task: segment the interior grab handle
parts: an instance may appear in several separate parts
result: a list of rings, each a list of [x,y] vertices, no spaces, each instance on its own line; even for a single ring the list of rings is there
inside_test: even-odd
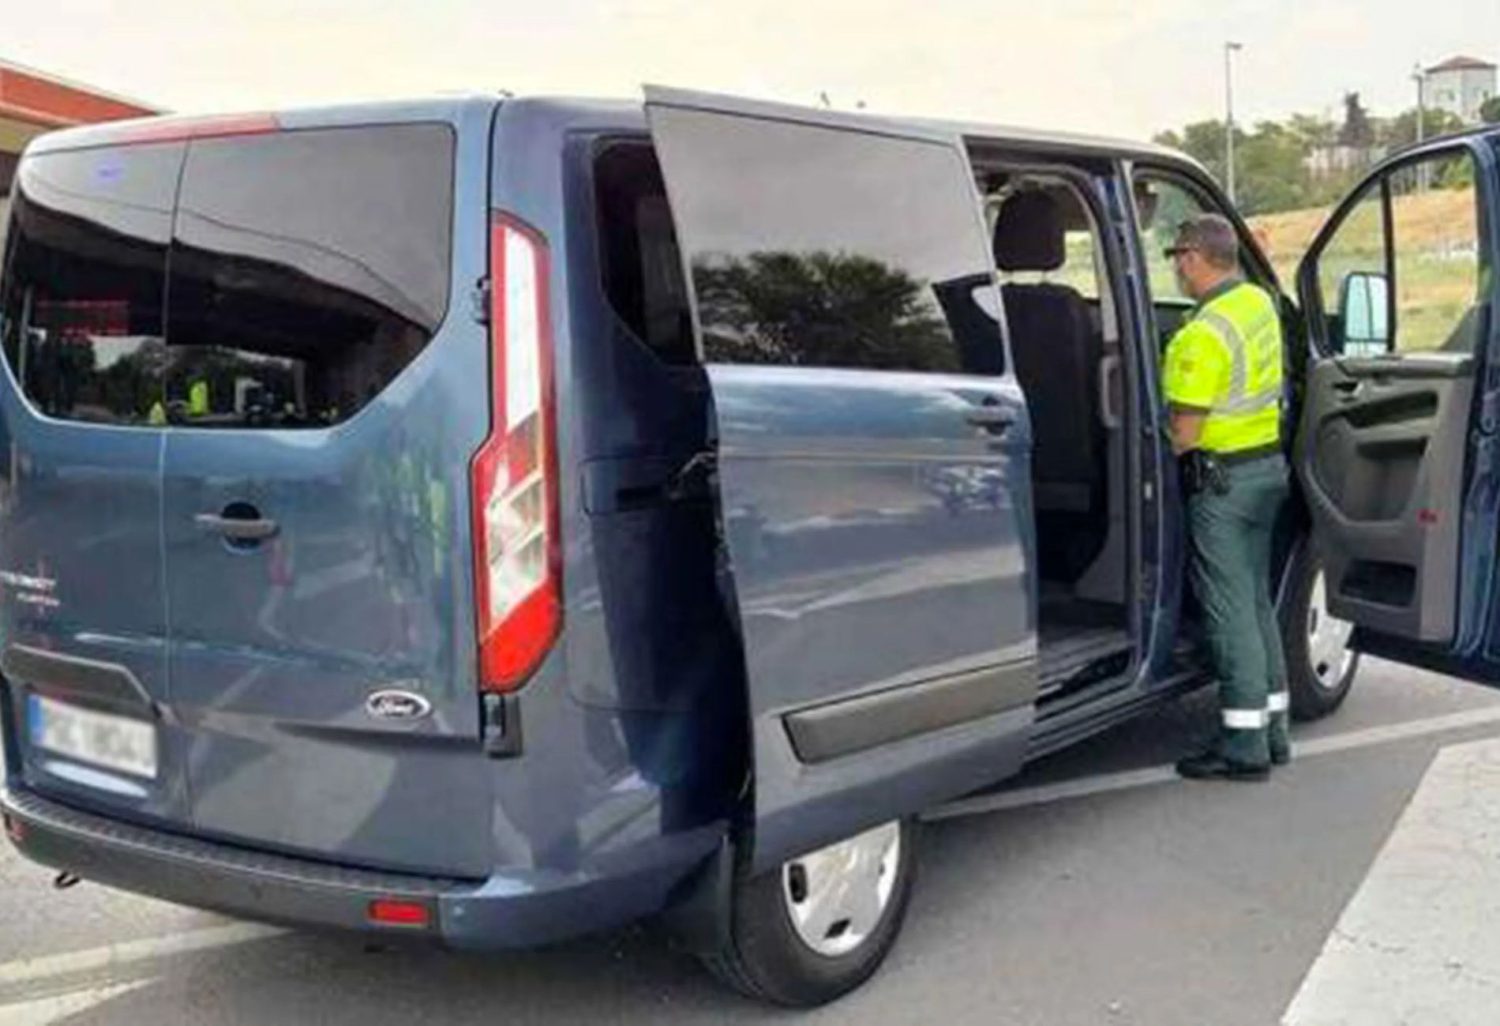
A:
[[[1104,356],[1099,363],[1098,384],[1100,418],[1107,430],[1119,430],[1123,425],[1123,415],[1115,403],[1116,391],[1112,385],[1123,369],[1122,357],[1118,354],[1112,353]]]

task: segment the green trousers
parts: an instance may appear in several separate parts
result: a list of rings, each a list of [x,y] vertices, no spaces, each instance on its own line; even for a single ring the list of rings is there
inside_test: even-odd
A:
[[[1277,513],[1288,494],[1288,472],[1283,458],[1275,456],[1226,467],[1230,486],[1224,495],[1206,489],[1188,500],[1191,548],[1190,561],[1194,587],[1203,611],[1206,638],[1219,688],[1221,720],[1217,751],[1226,758],[1258,766],[1266,765],[1273,755],[1288,755],[1286,667],[1270,586],[1272,534]]]

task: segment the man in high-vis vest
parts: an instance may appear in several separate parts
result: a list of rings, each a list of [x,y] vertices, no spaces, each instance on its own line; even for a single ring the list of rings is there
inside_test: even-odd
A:
[[[1287,675],[1269,582],[1273,525],[1289,491],[1287,466],[1281,448],[1280,429],[1283,382],[1283,340],[1277,304],[1270,294],[1241,277],[1238,239],[1230,222],[1217,215],[1201,215],[1181,224],[1175,244],[1167,252],[1182,288],[1197,304],[1192,316],[1170,341],[1166,350],[1163,388],[1169,411],[1171,441],[1182,463],[1190,539],[1190,565],[1219,689],[1221,723],[1216,742],[1206,751],[1179,761],[1178,772],[1192,779],[1266,780],[1271,765],[1289,761]]]

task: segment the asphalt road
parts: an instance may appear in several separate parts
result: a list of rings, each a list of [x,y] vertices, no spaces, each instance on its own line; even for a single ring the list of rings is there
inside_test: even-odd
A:
[[[1268,1026],[1279,1021],[1440,748],[1500,733],[1500,693],[1386,664],[1366,662],[1347,706],[1332,719],[1297,731],[1298,760],[1263,786],[1178,783],[1159,768],[1213,725],[1208,695],[1197,696],[1038,764],[1000,793],[955,808],[925,828],[922,874],[904,936],[882,973],[861,992],[804,1018],[809,1022],[1190,1026]],[[670,1023],[784,1021],[788,1016],[724,992],[658,936],[638,928],[542,951],[491,959],[399,948],[373,952],[350,939],[281,933],[256,936],[219,918],[85,885],[55,893],[46,870],[24,863],[7,848],[0,856],[0,1026],[46,1022],[134,1024],[318,1023],[322,1026],[434,1023]]]

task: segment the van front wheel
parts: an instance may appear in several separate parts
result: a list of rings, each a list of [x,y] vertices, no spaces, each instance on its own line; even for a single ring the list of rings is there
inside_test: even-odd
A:
[[[874,974],[894,944],[904,918],[914,880],[917,828],[914,819],[888,823],[789,861],[755,877],[739,871],[733,884],[730,933],[722,948],[704,958],[714,975],[748,996],[792,1007],[809,1007],[827,1003],[854,989]]]
[[[1350,647],[1353,625],[1330,615],[1328,610],[1326,573],[1310,539],[1306,539],[1294,554],[1284,602],[1280,611],[1280,626],[1289,679],[1289,697],[1292,717],[1298,721],[1311,721],[1330,715],[1342,705],[1350,690],[1360,655]]]

